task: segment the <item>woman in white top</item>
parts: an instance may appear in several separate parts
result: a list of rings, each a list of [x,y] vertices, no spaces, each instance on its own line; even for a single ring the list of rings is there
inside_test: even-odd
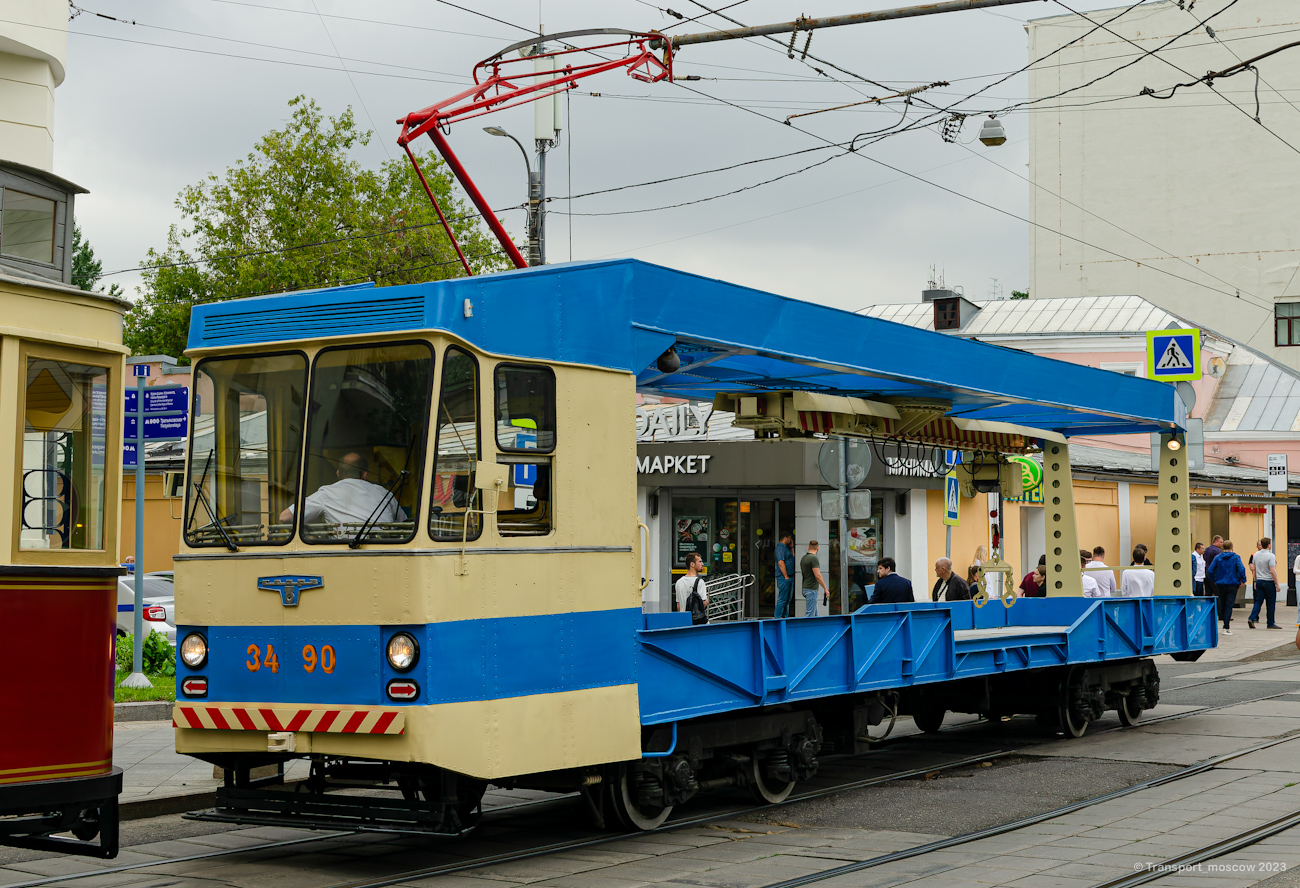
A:
[[[1104,597],[1096,579],[1091,576],[1089,572],[1082,569],[1086,567],[1093,557],[1091,552],[1086,550],[1080,550],[1081,565],[1081,574],[1083,590],[1083,597],[1092,598]]]

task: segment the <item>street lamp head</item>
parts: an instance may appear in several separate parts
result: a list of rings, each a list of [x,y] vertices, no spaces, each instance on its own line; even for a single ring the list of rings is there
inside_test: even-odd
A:
[[[509,133],[502,128],[494,126],[483,127],[483,131],[493,136],[508,137]]]
[[[977,138],[985,145],[991,147],[1003,145],[1007,140],[1006,132],[1001,122],[996,117],[991,115],[983,124]]]

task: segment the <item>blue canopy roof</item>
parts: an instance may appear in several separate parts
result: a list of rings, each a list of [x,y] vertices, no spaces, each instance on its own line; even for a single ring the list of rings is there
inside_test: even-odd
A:
[[[1141,433],[1183,427],[1185,410],[1173,386],[854,314],[629,259],[564,264],[414,285],[342,287],[204,304],[193,309],[188,346],[194,350],[383,332],[443,330],[497,355],[609,367],[636,373],[639,391],[709,401],[717,394],[796,390],[878,399],[939,399],[953,403],[949,416],[1027,426],[1068,435]],[[671,346],[681,357],[681,369],[668,375],[656,370],[655,360]]]

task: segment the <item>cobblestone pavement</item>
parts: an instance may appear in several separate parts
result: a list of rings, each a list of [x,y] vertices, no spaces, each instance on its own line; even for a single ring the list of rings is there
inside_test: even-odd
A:
[[[1165,701],[1152,715],[1191,714],[1119,731],[1106,719],[1082,740],[1043,740],[985,767],[852,791],[763,813],[604,841],[598,844],[436,876],[413,876],[402,883],[433,888],[579,888],[652,886],[710,888],[758,888],[880,857],[1129,786],[1209,758],[1242,752],[1276,738],[1277,744],[1221,762],[1214,768],[999,834],[833,876],[816,883],[825,886],[936,888],[1008,885],[1017,888],[1085,888],[1166,864],[1180,855],[1300,810],[1300,656],[1278,662],[1162,664]],[[580,834],[581,808],[571,798],[546,803],[508,830],[490,818],[472,840],[453,844],[369,835],[322,835],[298,844],[182,862],[175,858],[309,837],[302,831],[273,828],[237,829],[166,839],[168,818],[158,818],[156,840],[132,843],[115,862],[60,857],[10,861],[0,869],[0,888],[28,885],[59,874],[98,872],[147,861],[149,868],[51,883],[86,888],[190,886],[249,888],[325,888],[563,840]],[[1184,869],[1167,869],[1156,886],[1264,886],[1270,888],[1300,885],[1300,830],[1293,827],[1251,846]],[[919,753],[876,753],[883,768],[901,766],[908,756],[979,740],[988,748],[1020,748],[1033,733],[1032,720],[1017,719],[1003,725],[965,724],[899,746]]]

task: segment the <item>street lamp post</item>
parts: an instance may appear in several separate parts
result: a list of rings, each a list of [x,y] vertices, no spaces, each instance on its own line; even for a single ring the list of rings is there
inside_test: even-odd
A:
[[[542,171],[533,172],[527,151],[519,140],[501,127],[491,126],[483,128],[490,135],[508,138],[518,146],[524,158],[528,177],[528,216],[527,227],[529,244],[528,261],[530,266],[538,266],[544,264],[541,241],[541,211],[543,196]]]

